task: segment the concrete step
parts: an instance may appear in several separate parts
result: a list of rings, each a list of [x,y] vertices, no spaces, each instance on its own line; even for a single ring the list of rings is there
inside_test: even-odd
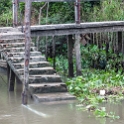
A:
[[[30,62],[29,68],[35,68],[46,67],[50,67],[50,66],[49,62],[45,61],[41,61],[39,62]],[[17,69],[24,68],[24,62],[22,63],[14,63],[14,67]]]
[[[43,61],[45,61],[45,57],[43,56],[31,56],[30,58],[30,62]],[[24,61],[24,57],[11,57],[7,58],[9,59],[14,63],[19,63]]]
[[[22,43],[1,43],[0,46],[1,48],[5,48],[18,47],[24,47],[25,46],[25,42],[20,42]],[[31,46],[34,46],[34,44],[35,43],[31,42]]]
[[[8,57],[24,57],[25,52],[7,52]],[[33,56],[40,56],[41,54],[41,52],[37,51],[34,51],[30,52],[30,55]]]
[[[46,74],[44,75],[49,74],[55,74],[57,72],[51,67],[43,67],[41,68],[29,68],[29,74],[32,75],[36,75],[41,74],[39,75],[43,74],[41,75]],[[24,68],[20,69],[17,69],[17,71],[19,74],[20,75],[24,75]]]
[[[56,74],[53,75],[30,75],[29,78],[29,82],[30,84],[37,83],[50,83],[55,82],[53,83],[58,82],[62,82],[61,78],[62,77]],[[24,80],[24,76],[22,75],[19,77],[23,80]]]
[[[0,43],[25,43],[25,39],[15,39],[17,40],[13,39],[15,40],[1,40]]]
[[[43,84],[29,84],[29,89],[31,94],[44,93],[60,92],[67,92],[67,88],[65,83],[46,83],[48,84],[45,83]]]
[[[18,32],[19,31],[15,32],[10,32],[0,33],[0,40],[13,40],[20,39],[24,39],[25,35],[24,37],[24,33]]]
[[[39,102],[46,102],[55,101],[68,100],[75,100],[76,98],[76,97],[72,95],[67,92],[61,93],[55,92],[57,93],[46,93],[38,94],[34,94],[32,95],[34,100],[38,101]]]
[[[6,52],[24,52],[25,51],[25,47],[17,47],[19,48],[15,47],[11,47],[13,48],[3,48],[3,51]],[[30,51],[38,51],[36,47],[30,47]]]

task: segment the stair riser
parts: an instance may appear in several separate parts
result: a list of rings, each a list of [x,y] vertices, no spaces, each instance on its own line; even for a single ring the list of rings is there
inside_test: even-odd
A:
[[[42,83],[47,82],[51,83],[54,82],[62,82],[61,78],[59,77],[54,78],[52,77],[42,77],[39,79],[40,78],[36,79],[30,79],[29,77],[29,82],[30,84],[37,83],[41,83],[44,82]]]
[[[62,85],[64,86],[50,86],[52,87],[48,86],[40,87],[36,88],[30,87],[29,89],[31,93],[36,93],[34,94],[41,93],[47,93],[60,92],[67,92],[67,88],[66,85]]]
[[[33,94],[33,98],[35,101],[42,102],[47,102],[56,101],[69,100],[75,100],[76,98],[74,96],[70,97],[63,97],[49,98],[42,98],[42,99],[37,97],[34,95]]]
[[[15,48],[18,47],[16,48],[20,47],[24,47],[26,45],[24,44],[7,44],[0,46],[2,48],[13,48],[13,47]],[[31,46],[34,46],[34,44],[31,44]]]
[[[13,54],[9,54],[8,57],[25,57],[24,53],[20,54],[12,53]],[[31,56],[40,56],[42,54],[40,53],[31,53]]]
[[[19,49],[13,48],[9,48],[4,50],[6,52],[24,52],[25,50],[25,48],[17,48]],[[30,51],[37,51],[37,48],[30,48]]]
[[[30,70],[29,73],[31,75],[36,75],[41,74],[39,75],[44,74],[55,74],[56,73],[55,70]],[[17,72],[21,75],[23,75],[24,71],[25,70],[22,70]]]
[[[17,40],[4,40],[0,42],[3,43],[23,43],[24,42],[25,44],[25,40],[23,39],[17,39],[19,40],[15,39]]]
[[[49,67],[51,66],[47,63],[43,63],[45,64],[33,64],[31,65],[30,63],[29,68],[37,68],[40,67],[38,68],[43,67]],[[15,68],[18,69],[24,68],[24,65],[14,65]]]
[[[39,58],[41,57],[37,58],[30,58],[30,62],[45,61],[45,58]],[[20,59],[16,59],[16,56],[15,59],[12,59],[13,64],[14,63],[19,63],[24,62],[24,58]]]

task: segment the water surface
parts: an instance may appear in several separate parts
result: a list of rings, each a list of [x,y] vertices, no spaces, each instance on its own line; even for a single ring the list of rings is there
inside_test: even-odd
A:
[[[53,102],[41,103],[37,103],[31,100],[29,100],[29,105],[27,106],[23,106],[21,103],[21,91],[8,92],[7,88],[6,77],[5,73],[3,70],[0,74],[0,124],[123,124],[124,122],[124,110],[123,105],[124,107],[124,102],[121,103],[123,104],[105,104],[105,106],[107,106],[108,111],[115,111],[117,115],[121,116],[119,117],[121,118],[113,121],[110,119],[103,118],[105,119],[96,118],[89,112],[83,112],[82,110],[78,110],[78,109],[77,105],[76,107],[77,101],[59,102]],[[91,115],[90,117],[88,116]]]

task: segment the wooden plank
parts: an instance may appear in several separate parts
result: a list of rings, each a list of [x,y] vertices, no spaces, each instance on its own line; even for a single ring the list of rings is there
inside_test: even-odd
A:
[[[90,29],[92,28],[84,29],[69,29],[65,30],[67,29],[63,30],[54,30],[40,31],[32,31],[31,34],[32,37],[41,36],[50,36],[54,35],[54,36],[69,35],[76,34],[80,34],[85,33],[83,34],[88,33],[92,33],[97,32],[95,33],[104,32],[113,32],[124,31],[124,25],[123,27],[119,26],[120,27],[109,27],[105,28],[107,27],[100,28]]]
[[[75,0],[31,0],[31,2],[75,2]],[[83,1],[101,1],[99,0],[80,0]],[[25,2],[25,0],[19,0],[19,2]]]
[[[124,21],[107,21],[103,22],[89,22],[77,24],[76,23],[66,24],[58,24],[44,25],[39,25],[31,26],[31,30],[34,31],[43,30],[41,31],[46,30],[56,30],[54,29],[59,30],[62,29],[60,30],[69,29],[80,29],[95,28],[93,29],[100,27],[100,28],[103,27],[107,27],[105,28],[109,27],[124,26]]]
[[[76,23],[70,24],[63,24],[47,25],[41,25],[31,26],[31,33],[32,37],[39,36],[51,36],[55,35],[53,36],[66,35],[77,34],[86,33],[90,33],[107,32],[113,32],[124,31],[124,21],[110,21],[106,22],[92,22],[88,23],[74,24]],[[16,35],[16,32],[12,32],[10,33],[0,33],[0,39],[2,40],[7,39],[20,38],[24,38],[24,34],[19,32],[18,34],[18,31]],[[9,27],[8,27],[4,28],[0,28],[0,32],[9,31],[13,29]],[[18,28],[21,32],[21,27],[19,27]]]

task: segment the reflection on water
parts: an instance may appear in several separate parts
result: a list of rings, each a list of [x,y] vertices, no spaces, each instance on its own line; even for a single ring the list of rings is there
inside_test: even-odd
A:
[[[95,119],[93,116],[89,117],[90,112],[84,112],[80,110],[77,109],[76,105],[76,101],[61,102],[57,102],[39,103],[35,103],[31,100],[30,99],[29,104],[30,105],[26,106],[21,105],[21,92],[8,92],[7,89],[7,84],[5,83],[6,79],[6,77],[5,75],[1,73],[2,77],[3,77],[4,81],[0,78],[0,124],[112,124],[122,124],[124,120],[124,111],[123,107],[124,103],[120,105],[114,105],[116,104],[110,105],[111,104],[106,105],[108,109],[109,110],[116,111],[117,114],[120,115],[121,118],[118,120],[114,120],[112,123],[110,119]]]

